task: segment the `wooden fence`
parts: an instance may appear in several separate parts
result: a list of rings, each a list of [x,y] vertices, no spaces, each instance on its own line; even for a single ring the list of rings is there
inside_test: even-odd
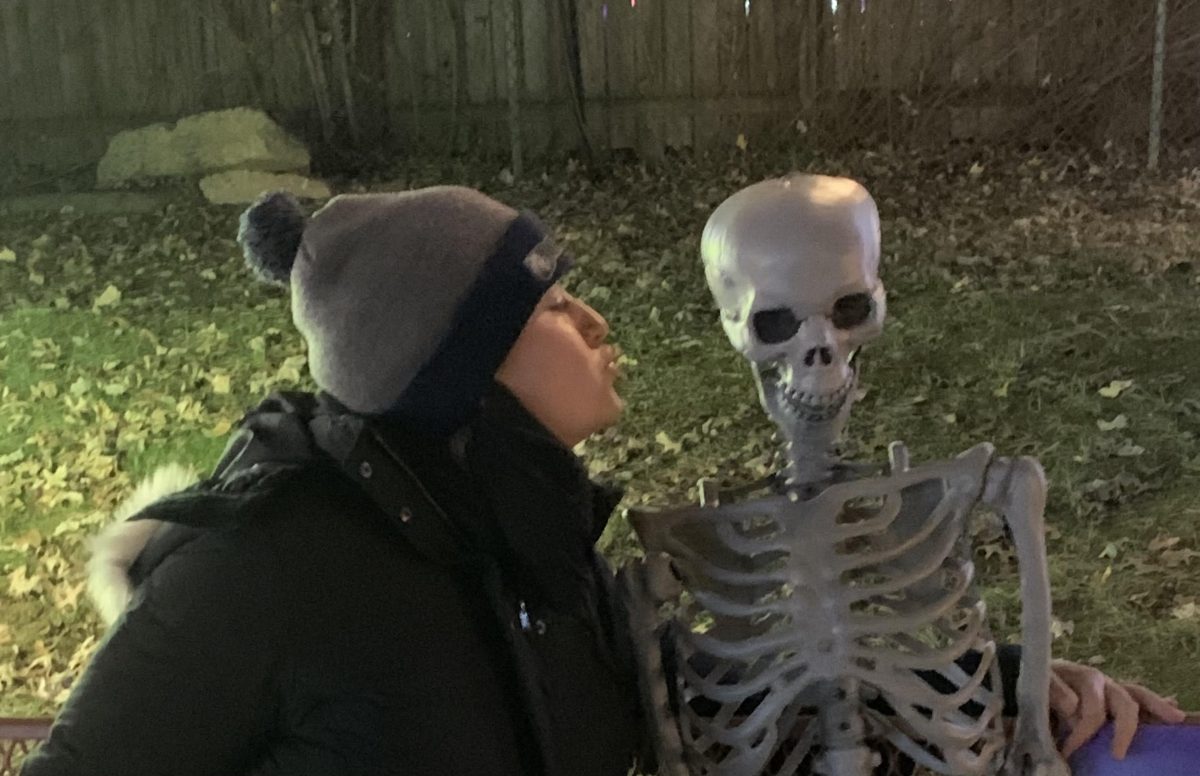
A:
[[[1125,0],[689,0],[341,0],[356,7],[387,6],[350,33],[359,46],[374,40],[383,52],[376,65],[354,72],[355,83],[382,96],[378,110],[403,143],[447,149],[506,144],[503,106],[508,99],[510,30],[516,28],[521,66],[518,82],[522,134],[532,151],[578,145],[583,129],[597,147],[633,147],[650,152],[662,147],[726,144],[766,131],[877,132],[894,141],[976,131],[953,123],[966,110],[992,111],[987,122],[1009,120],[1018,132],[1029,115],[1011,110],[1055,93],[1089,95],[1146,112],[1154,3]],[[92,118],[131,124],[246,103],[263,107],[306,134],[313,129],[315,82],[292,5],[310,0],[0,0],[0,122],[67,125]],[[1200,22],[1196,0],[1172,0],[1172,33],[1183,48]],[[1200,77],[1194,67],[1174,74],[1176,84]],[[1077,118],[1094,124],[1095,105]]]

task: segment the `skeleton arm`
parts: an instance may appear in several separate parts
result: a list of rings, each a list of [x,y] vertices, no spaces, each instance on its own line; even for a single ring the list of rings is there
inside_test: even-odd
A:
[[[1020,566],[1022,657],[1017,686],[1018,716],[1005,772],[1025,776],[1065,776],[1069,771],[1057,752],[1049,727],[1049,686],[1051,675],[1051,604],[1049,576],[1044,534],[1044,513],[1047,485],[1040,463],[1030,457],[1011,458],[996,457],[989,467],[981,501],[999,512],[1012,533]]]

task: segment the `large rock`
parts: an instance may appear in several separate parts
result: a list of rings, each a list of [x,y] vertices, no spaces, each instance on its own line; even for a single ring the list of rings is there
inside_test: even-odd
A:
[[[243,204],[251,202],[264,192],[281,190],[289,192],[301,199],[329,199],[332,195],[327,183],[295,174],[282,174],[244,170],[236,170],[210,175],[200,180],[199,186],[207,200],[216,204]]]
[[[199,176],[232,169],[248,169],[264,171],[307,171],[310,159],[308,151],[302,143],[289,135],[263,112],[245,107],[199,114],[181,119],[173,125],[159,124],[122,132],[113,137],[97,170],[97,185],[103,188],[115,186],[126,182],[163,177]]]

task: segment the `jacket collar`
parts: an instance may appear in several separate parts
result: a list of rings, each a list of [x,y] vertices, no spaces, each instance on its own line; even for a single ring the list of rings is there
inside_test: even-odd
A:
[[[495,382],[482,403],[481,415],[492,418],[507,428],[521,448],[552,478],[560,482],[566,491],[579,490],[584,508],[582,515],[589,524],[588,536],[591,544],[599,540],[617,506],[624,496],[625,490],[613,483],[590,480],[584,461],[552,434],[520,401],[513,393],[500,383]]]
[[[382,450],[419,481],[432,503],[481,549],[496,549],[497,542],[508,544],[510,551],[533,566],[543,566],[547,556],[576,555],[580,549],[592,550],[625,492],[615,485],[590,481],[583,461],[560,441],[504,386],[494,381],[474,418],[453,436],[431,434],[401,423],[376,417],[359,417],[327,393],[317,396],[317,415],[351,420],[346,426],[356,435],[373,434],[380,444],[366,449]],[[372,494],[385,512],[398,514],[404,505],[386,503],[405,494],[382,490]]]

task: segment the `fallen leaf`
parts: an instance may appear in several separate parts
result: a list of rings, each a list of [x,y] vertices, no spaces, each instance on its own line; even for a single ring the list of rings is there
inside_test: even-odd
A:
[[[1177,619],[1184,620],[1193,620],[1200,617],[1200,610],[1195,601],[1189,601],[1181,605],[1174,607],[1171,612],[1172,616]]]
[[[1146,452],[1144,447],[1135,444],[1127,440],[1116,452],[1119,457],[1134,457],[1142,455]]]
[[[15,263],[17,259],[15,252],[11,249],[6,247],[0,250],[0,262],[11,263]]]
[[[1060,620],[1057,616],[1052,616],[1051,627],[1052,638],[1056,640],[1065,636],[1072,635],[1075,629],[1075,623],[1071,620]]]
[[[1171,549],[1163,551],[1160,556],[1161,564],[1169,568],[1174,568],[1189,563],[1192,558],[1200,557],[1200,552],[1186,548],[1184,549]]]
[[[1134,384],[1132,380],[1115,380],[1110,382],[1107,386],[1103,387],[1098,390],[1099,395],[1106,398],[1116,398],[1121,395],[1124,391],[1130,388]]]
[[[36,529],[31,529],[13,539],[9,546],[20,552],[26,552],[37,547],[42,544],[44,538],[40,532]]]
[[[122,296],[121,291],[113,285],[109,284],[105,289],[93,302],[93,308],[99,308],[113,305],[121,300]]]
[[[9,582],[8,593],[10,597],[17,598],[25,596],[37,590],[40,585],[40,577],[36,576],[28,576],[24,566],[19,566],[7,576]]]
[[[1129,422],[1127,416],[1123,414],[1119,414],[1110,421],[1102,420],[1097,420],[1097,427],[1102,431],[1109,431],[1128,428]]]
[[[1148,549],[1152,552],[1158,552],[1173,547],[1181,541],[1181,537],[1176,536],[1158,535],[1148,543]]]
[[[225,374],[216,374],[211,376],[211,383],[214,393],[219,394],[229,394],[231,389],[230,380],[230,376]]]
[[[678,453],[682,451],[682,444],[673,440],[665,432],[661,431],[655,435],[655,440],[658,445],[663,448],[664,452],[671,453]]]

